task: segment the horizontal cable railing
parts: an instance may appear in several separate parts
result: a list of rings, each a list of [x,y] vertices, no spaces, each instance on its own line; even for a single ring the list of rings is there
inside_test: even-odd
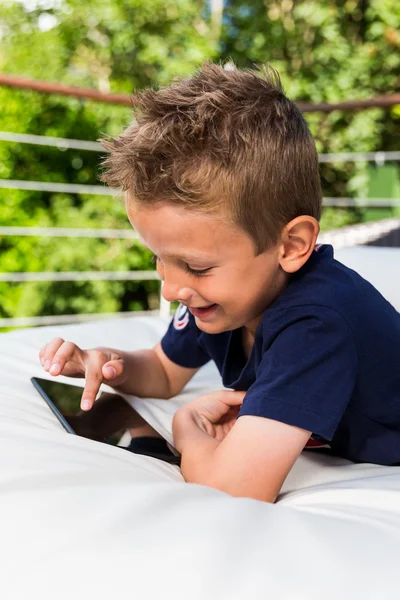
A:
[[[317,242],[320,244],[332,244],[337,249],[358,245],[364,245],[376,240],[393,231],[400,229],[400,218],[390,218],[374,222],[362,223],[320,233]]]
[[[10,180],[0,179],[0,188],[7,189],[18,189],[61,193],[97,195],[104,195],[115,196],[119,193],[118,189],[101,186],[82,184],[75,184],[44,182],[40,182],[21,180]],[[340,197],[323,197],[323,205],[327,206],[348,207],[354,206],[365,207],[391,207],[400,206],[400,198],[374,198]]]
[[[39,326],[76,323],[111,319],[114,318],[122,318],[146,316],[160,316],[160,312],[157,310],[150,310],[148,311],[132,311],[126,312],[104,313],[81,314],[63,315],[40,316],[32,317],[0,318],[0,328],[11,327]]]
[[[396,207],[400,206],[400,198],[376,198],[344,197],[323,197],[323,206],[340,207],[365,207],[380,208],[378,207],[387,208]]]
[[[0,141],[4,141],[13,142],[56,147],[61,150],[74,149],[78,149],[88,151],[95,151],[97,152],[102,151],[107,152],[105,148],[102,147],[100,143],[91,141],[45,136],[30,134],[23,134],[11,132],[0,132]]]
[[[74,281],[132,281],[157,280],[160,279],[156,271],[78,271],[70,272],[64,271],[62,272],[26,272],[0,273],[0,282],[48,281],[49,282],[55,281],[59,282]]]
[[[138,240],[138,236],[134,230],[94,229],[47,228],[33,227],[16,227],[11,226],[7,227],[0,227],[0,235],[12,236],[53,237],[95,238],[127,239]],[[365,231],[382,233],[386,233],[400,227],[400,218],[389,218],[375,222],[363,223],[321,233],[320,236],[328,237],[338,233],[350,230],[355,231]],[[137,271],[134,273],[149,273],[149,271]]]
[[[0,188],[7,189],[17,189],[33,191],[64,193],[75,194],[104,195],[115,196],[119,193],[118,189],[97,185],[60,183],[52,182],[46,182],[22,180],[16,180],[0,179]]]
[[[114,188],[108,188],[101,186],[94,186],[82,184],[63,184],[49,183],[6,180],[0,180],[0,188],[9,189],[21,189],[34,191],[61,192],[74,194],[103,195],[116,196],[119,192]],[[323,206],[350,207],[354,206],[365,207],[395,207],[400,206],[400,198],[373,198],[351,197],[323,197]]]
[[[28,226],[24,227],[18,226],[0,226],[0,235],[11,236],[65,237],[80,238],[129,239],[138,240],[139,238],[136,232],[131,229],[115,229],[85,228],[72,228],[50,227],[42,227]]]
[[[99,152],[107,152],[107,150],[98,142],[38,135],[30,134],[22,134],[11,132],[0,132],[0,141],[4,141],[56,147],[61,150],[76,149]],[[400,160],[400,151],[376,151],[372,152],[352,152],[330,153],[319,153],[319,162],[323,163],[332,162],[375,162],[378,164],[388,161],[396,161]]]
[[[388,161],[400,161],[400,151],[378,151],[374,152],[354,152],[332,153],[319,153],[319,163],[325,163],[350,162],[374,162],[381,165]]]

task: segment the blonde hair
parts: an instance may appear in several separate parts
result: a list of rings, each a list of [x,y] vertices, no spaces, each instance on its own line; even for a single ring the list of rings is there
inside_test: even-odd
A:
[[[262,252],[277,242],[283,227],[292,219],[301,215],[310,215],[319,220],[321,211],[321,194],[318,161],[314,140],[298,107],[284,95],[278,73],[268,65],[252,70],[227,69],[207,61],[191,78],[173,80],[172,85],[156,90],[151,88],[135,93],[132,99],[136,119],[119,137],[102,139],[103,146],[110,151],[103,163],[102,181],[129,192],[130,197],[148,207],[162,201],[196,210],[219,213],[246,232],[254,242],[256,253]]]

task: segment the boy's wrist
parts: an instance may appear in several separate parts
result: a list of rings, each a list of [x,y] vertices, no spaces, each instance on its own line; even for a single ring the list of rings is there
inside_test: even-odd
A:
[[[202,439],[202,435],[207,435],[199,426],[191,409],[189,406],[183,406],[176,411],[173,418],[172,427],[174,445],[181,454],[185,446],[189,443],[194,440]]]
[[[195,414],[188,406],[184,406],[175,413],[173,421],[173,430],[174,446],[180,453],[182,457],[181,462],[181,471],[186,481],[200,484],[205,483],[206,474],[209,470],[213,455],[221,442],[208,434],[197,422]]]

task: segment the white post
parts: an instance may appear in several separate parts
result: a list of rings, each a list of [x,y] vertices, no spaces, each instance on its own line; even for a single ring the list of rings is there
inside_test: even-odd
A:
[[[160,317],[169,317],[170,315],[170,304],[167,300],[166,301],[162,295],[162,288],[163,282],[161,282],[160,291]]]

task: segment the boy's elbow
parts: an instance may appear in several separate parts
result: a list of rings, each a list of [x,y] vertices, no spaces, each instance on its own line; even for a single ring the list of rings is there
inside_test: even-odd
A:
[[[263,486],[255,486],[253,485],[249,486],[244,483],[236,481],[228,481],[224,478],[216,476],[209,472],[205,478],[204,476],[204,481],[197,481],[197,483],[216,489],[228,494],[233,497],[244,498],[248,498],[270,503],[274,503],[278,495],[271,490],[267,489]]]
[[[173,398],[179,394],[181,390],[175,391],[177,390],[171,390],[170,386],[165,386],[161,392],[161,389],[157,395],[152,396],[157,399],[164,400],[169,400]]]
[[[162,399],[169,400],[176,397],[177,396],[182,392],[185,386],[177,387],[176,385],[175,387],[171,386],[169,382],[164,387],[162,392],[157,396],[153,396],[159,398],[157,399]]]
[[[179,395],[184,389],[186,387],[186,383],[185,385],[181,386],[183,385],[176,386],[170,385],[168,389],[168,395],[166,398],[166,399],[170,399],[175,397]]]
[[[279,489],[268,481],[261,479],[250,477],[241,477],[239,473],[232,467],[228,467],[222,468],[221,464],[216,463],[213,459],[212,453],[205,461],[197,460],[187,461],[183,452],[181,468],[182,474],[186,482],[202,485],[213,488],[228,494],[233,497],[249,498],[270,503],[274,503],[279,493]]]

